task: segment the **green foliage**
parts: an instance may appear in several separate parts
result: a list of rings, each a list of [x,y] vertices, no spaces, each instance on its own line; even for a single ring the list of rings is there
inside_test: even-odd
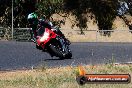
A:
[[[15,0],[14,3],[14,27],[27,27],[27,18],[28,14],[35,11],[36,10],[35,3],[36,5],[36,0]]]
[[[95,17],[98,22],[99,31],[100,30],[112,30],[112,28],[113,22],[116,16],[116,12],[117,6],[118,1],[116,0],[91,0],[91,9],[93,10],[91,10],[95,16]],[[109,36],[109,31],[104,32],[105,36],[107,33]]]
[[[73,1],[67,0],[45,0],[47,1],[42,1],[39,3],[38,4],[38,10],[37,10],[39,14],[45,14],[46,19],[47,18],[50,18],[51,15],[55,13],[66,13],[68,18],[69,15],[68,14],[72,13],[72,16],[73,14],[76,18],[76,21],[79,21],[77,22],[76,23],[76,27],[77,26],[82,30],[80,31],[84,31],[82,29],[88,28],[87,27],[87,24],[86,24],[88,20],[87,21],[87,16],[85,16],[89,13],[93,13],[94,16],[95,14],[95,19],[98,25],[100,31],[101,30],[112,30],[112,28],[113,22],[116,16],[116,11],[118,4],[118,0],[71,0]],[[111,32],[108,31],[104,32],[105,35],[110,34],[110,33]],[[93,18],[91,15],[91,19]]]
[[[94,16],[95,14],[95,19],[97,22],[99,29],[100,30],[112,30],[112,28],[113,22],[116,16],[116,12],[117,6],[118,1],[116,0],[73,0],[71,3],[69,0],[65,0],[65,7],[67,11],[68,12],[72,12],[76,17],[79,22],[79,25],[78,25],[82,30],[82,28],[86,28],[87,26],[86,24],[87,20],[85,16],[84,15],[91,12],[91,14],[92,12]],[[110,32],[104,32],[104,34],[108,34]]]
[[[37,3],[36,5],[38,9],[36,11],[39,15],[40,16],[44,17],[48,19],[50,18],[52,14],[61,12],[61,8],[63,0],[44,0],[42,1]]]
[[[3,26],[7,27],[11,27],[11,21],[12,17],[11,12],[11,4],[12,6],[11,2],[13,1],[9,0],[0,0],[0,25]]]
[[[39,17],[43,17],[48,19],[55,13],[59,14],[64,13],[66,14],[66,17],[68,17],[70,13],[76,17],[76,23],[75,25],[79,27],[83,34],[83,29],[86,29],[87,27],[87,23],[88,19],[87,14],[92,13],[91,20],[94,16],[95,21],[97,24],[99,28],[99,30],[112,30],[113,21],[114,21],[117,14],[117,9],[119,2],[118,4],[118,0],[71,0],[73,1],[69,0],[14,0],[14,27],[27,27],[27,19],[26,19],[28,14],[32,12],[36,12],[39,16]],[[4,22],[8,23],[12,23],[9,21],[11,21],[11,15],[8,14],[8,17],[5,16],[5,18],[10,19],[10,20],[4,21]],[[8,5],[8,4],[4,6],[0,6],[1,9],[3,9],[3,11],[8,7],[10,7],[11,10],[11,5]],[[110,35],[110,32],[108,31],[104,32],[103,31],[104,35]],[[4,13],[5,12],[0,12],[0,15]],[[130,10],[129,12],[131,12]]]

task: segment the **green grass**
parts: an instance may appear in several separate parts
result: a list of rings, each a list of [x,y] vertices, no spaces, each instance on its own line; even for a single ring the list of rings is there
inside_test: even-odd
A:
[[[5,72],[0,72],[0,88],[132,88],[132,84],[128,83],[130,84],[86,84],[82,86],[78,85],[76,81],[76,76],[78,73],[78,68],[76,67],[72,67],[68,66],[70,67],[64,67],[48,69],[48,68],[44,70],[39,69],[23,71],[19,71]],[[91,65],[83,66],[86,71],[86,73],[91,74],[110,74],[114,73],[119,74],[125,74],[127,73],[132,74],[132,65],[121,65],[109,64],[105,64],[103,65],[95,65],[97,66]]]

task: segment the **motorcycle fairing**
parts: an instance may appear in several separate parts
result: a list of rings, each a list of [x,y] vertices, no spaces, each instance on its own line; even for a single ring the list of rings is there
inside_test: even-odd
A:
[[[37,43],[37,44],[43,48],[44,49],[46,44],[51,40],[49,39],[56,38],[57,34],[51,30],[47,28],[45,28],[45,31],[42,36],[38,36]]]

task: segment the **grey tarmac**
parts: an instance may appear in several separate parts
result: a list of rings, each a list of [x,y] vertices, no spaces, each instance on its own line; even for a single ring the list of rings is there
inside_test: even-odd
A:
[[[121,63],[132,62],[132,43],[105,43],[95,42],[77,43],[72,43],[70,46],[71,49],[73,54],[73,58],[71,59],[67,59],[61,60],[56,57],[50,57],[50,55],[35,48],[35,44],[31,42],[24,42],[6,41],[0,41],[0,70],[10,70],[25,69],[29,69],[41,66],[54,67],[69,66],[85,65],[94,64],[102,64],[109,63],[109,61],[112,61],[116,63]]]

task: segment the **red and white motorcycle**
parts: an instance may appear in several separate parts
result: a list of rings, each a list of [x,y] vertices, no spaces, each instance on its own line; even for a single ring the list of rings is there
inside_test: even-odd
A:
[[[55,56],[60,58],[61,59],[71,58],[72,57],[72,53],[70,49],[69,48],[69,43],[68,45],[64,38],[59,35],[53,31],[47,28],[44,29],[39,29],[38,32],[37,41],[36,39],[37,43],[37,47],[42,49],[43,50],[47,52],[51,55],[51,57]]]

